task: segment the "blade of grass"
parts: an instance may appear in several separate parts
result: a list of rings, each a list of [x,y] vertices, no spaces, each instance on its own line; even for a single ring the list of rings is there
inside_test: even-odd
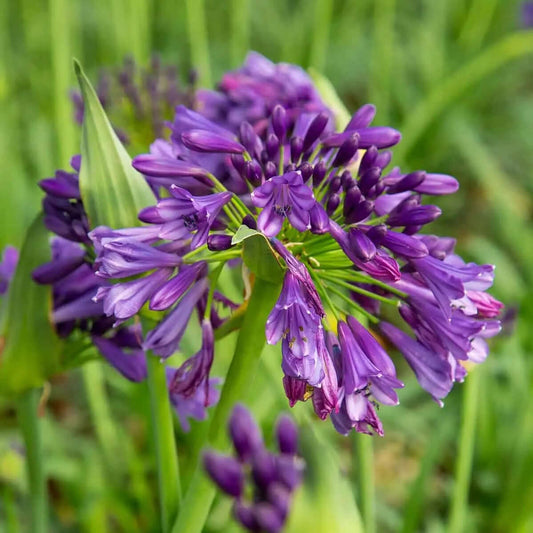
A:
[[[365,533],[376,533],[376,513],[375,490],[374,457],[372,436],[358,433],[353,431],[354,452],[356,457],[357,470],[356,477],[358,481],[356,489],[358,493],[358,503],[361,510],[364,526]]]
[[[324,72],[326,64],[326,60],[330,30],[332,20],[333,4],[333,0],[315,0],[314,18],[313,30],[308,35],[312,37],[311,42],[310,58],[308,66],[314,68],[320,73]]]
[[[198,85],[208,88],[212,87],[207,27],[207,23],[204,6],[204,0],[186,0],[188,32],[190,47],[192,67],[198,70]]]
[[[250,0],[232,0],[231,15],[231,39],[230,43],[231,55],[231,63],[234,68],[240,65],[246,53],[250,47],[250,28],[251,24],[250,17]]]

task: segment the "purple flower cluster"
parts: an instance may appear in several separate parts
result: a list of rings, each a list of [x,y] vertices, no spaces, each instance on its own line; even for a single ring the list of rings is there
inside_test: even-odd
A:
[[[290,405],[311,398],[316,414],[323,419],[330,417],[338,432],[384,433],[376,411],[377,404],[396,405],[402,382],[397,378],[394,364],[382,345],[380,332],[400,350],[422,387],[440,404],[455,382],[465,379],[465,361],[480,362],[487,356],[487,339],[499,332],[501,303],[485,292],[493,282],[493,266],[465,263],[454,251],[455,240],[420,232],[442,212],[424,198],[455,193],[459,183],[451,176],[420,171],[406,172],[391,166],[392,148],[402,137],[394,128],[371,126],[376,109],[371,105],[362,106],[339,132],[333,112],[325,107],[308,77],[297,67],[273,64],[256,54],[250,54],[243,68],[225,76],[218,91],[200,92],[201,113],[177,106],[169,141],[157,139],[148,154],[137,155],[132,165],[143,174],[155,193],[154,204],[138,213],[143,226],[132,228],[96,228],[89,232],[74,175],[61,174],[43,186],[48,194],[45,204],[48,227],[65,238],[77,242],[96,255],[92,277],[100,315],[119,326],[147,307],[164,315],[138,343],[164,359],[176,351],[195,309],[203,330],[202,348],[169,377],[170,390],[193,404],[202,395],[204,407],[216,400],[210,370],[214,355],[213,330],[224,323],[223,307],[231,313],[238,305],[217,291],[217,277],[224,266],[231,267],[242,258],[242,244],[232,245],[234,235],[243,224],[262,233],[270,240],[274,254],[285,270],[280,295],[266,322],[266,340],[273,344],[281,341],[283,383]],[[81,248],[60,265],[66,275],[87,264]],[[243,283],[249,288],[254,280],[246,278]]]
[[[158,226],[116,231],[101,227],[89,232],[88,221],[79,190],[80,156],[75,156],[71,162],[74,172],[57,171],[55,177],[42,180],[39,184],[46,194],[43,203],[45,226],[57,235],[51,242],[52,260],[34,270],[33,277],[36,282],[52,286],[54,308],[52,318],[57,334],[66,339],[76,332],[86,335],[106,360],[126,378],[134,382],[143,381],[147,376],[146,350],[151,349],[162,357],[167,357],[176,350],[194,307],[206,298],[205,264],[183,265],[181,257],[174,248],[156,249],[147,244],[159,239],[159,233],[169,228],[163,223]],[[187,387],[177,385],[179,376],[187,375],[189,362],[199,357],[194,355],[179,368],[166,367],[170,398],[185,431],[189,428],[188,416],[200,420],[206,417],[205,408],[218,401],[217,380],[206,378],[192,383]],[[151,309],[165,309],[180,301],[159,328],[144,336],[139,324],[122,324],[138,313],[151,297]],[[155,271],[143,277],[112,285],[109,278],[134,276],[156,267]],[[213,338],[206,333],[201,353],[213,351]],[[204,330],[211,331],[210,321],[205,321]],[[202,205],[203,213],[213,212]],[[98,252],[98,261],[93,259]]]
[[[276,424],[276,437],[279,454],[274,454],[266,449],[260,431],[251,414],[244,406],[238,404],[234,407],[229,423],[229,431],[235,452],[235,456],[228,456],[212,451],[204,452],[204,465],[208,474],[221,490],[235,499],[233,510],[235,517],[247,531],[275,533],[281,531],[287,518],[293,493],[302,480],[304,465],[303,460],[297,456],[297,429],[289,417],[282,415]]]
[[[242,67],[224,74],[216,91],[201,89],[196,92],[196,106],[198,111],[208,119],[237,133],[243,122],[248,122],[255,126],[258,131],[264,130],[268,123],[268,118],[276,105],[281,105],[287,110],[290,120],[294,120],[303,112],[311,113],[324,111],[331,115],[330,111],[322,100],[311,79],[303,69],[295,65],[285,63],[275,64],[257,52],[249,52]]]

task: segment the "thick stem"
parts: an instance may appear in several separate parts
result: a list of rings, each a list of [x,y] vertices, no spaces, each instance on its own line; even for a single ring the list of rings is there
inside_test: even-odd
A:
[[[465,385],[458,455],[456,464],[455,475],[455,483],[453,491],[449,523],[448,528],[448,533],[459,533],[465,529],[468,506],[468,496],[470,485],[475,440],[476,422],[478,408],[478,397],[480,374],[480,369],[474,369],[469,375]]]
[[[40,393],[38,389],[31,389],[21,395],[18,401],[18,418],[26,450],[26,462],[31,501],[31,520],[33,533],[46,533],[48,529],[48,508],[46,484],[43,461],[43,454],[41,434],[41,429],[37,413]]]
[[[375,498],[374,460],[373,449],[373,440],[371,436],[354,432],[354,439],[358,470],[357,475],[358,480],[359,506],[362,513],[365,533],[376,533]]]
[[[207,443],[214,448],[223,448],[226,444],[226,423],[233,405],[238,401],[245,399],[250,389],[260,356],[265,344],[265,326],[266,320],[279,294],[279,285],[256,279],[237,342],[232,362],[226,377],[220,400],[215,410],[209,429]],[[215,486],[204,474],[202,462],[200,458],[183,503],[178,519],[174,525],[171,533],[202,533],[208,513],[216,492]]]
[[[153,444],[156,452],[158,477],[161,523],[161,532],[169,533],[172,524],[176,517],[181,498],[181,488],[179,474],[178,456],[174,434],[172,412],[167,388],[165,367],[156,356],[149,354],[147,358],[148,376],[148,384],[150,397]]]
[[[187,16],[189,39],[191,50],[191,57],[192,67],[198,69],[198,82],[200,86],[210,88],[211,86],[211,76],[209,50],[207,32],[207,23],[205,15],[204,0],[186,0]]]

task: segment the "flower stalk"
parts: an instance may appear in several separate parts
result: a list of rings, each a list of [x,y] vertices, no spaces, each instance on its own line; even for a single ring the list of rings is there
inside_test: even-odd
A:
[[[46,479],[44,471],[42,438],[40,423],[38,417],[39,389],[31,389],[21,395],[18,401],[18,418],[26,450],[26,459],[28,482],[31,501],[31,520],[32,526],[31,530],[35,533],[46,533],[48,529],[48,507],[46,483]]]
[[[208,445],[217,449],[223,449],[226,445],[227,437],[225,433],[226,423],[233,405],[239,400],[245,399],[252,383],[260,356],[266,342],[264,330],[266,320],[279,293],[279,286],[275,284],[256,278],[252,292],[239,334],[234,354],[224,385],[219,402],[210,423],[207,440]],[[184,498],[180,513],[171,533],[200,533],[203,529],[208,513],[217,489],[205,475],[201,461],[199,461],[190,485]]]
[[[181,498],[181,488],[179,472],[178,454],[174,434],[172,413],[167,389],[165,367],[155,355],[147,355],[148,383],[150,398],[153,439],[154,447],[156,451],[159,489],[161,525],[162,533],[168,533],[177,514]]]

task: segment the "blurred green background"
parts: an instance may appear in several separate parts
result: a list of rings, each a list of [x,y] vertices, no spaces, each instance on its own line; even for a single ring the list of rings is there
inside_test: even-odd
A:
[[[494,292],[518,317],[494,344],[488,362],[473,371],[466,384],[457,386],[440,410],[409,378],[399,408],[381,410],[386,436],[373,440],[377,494],[377,532],[462,531],[533,532],[533,264],[533,31],[521,28],[520,2],[512,0],[259,0],[159,0],[4,0],[0,8],[0,245],[20,245],[24,232],[39,208],[41,193],[35,183],[65,165],[79,147],[79,127],[74,123],[69,91],[75,84],[71,58],[78,57],[94,83],[101,68],[117,66],[130,54],[143,67],[156,51],[165,63],[177,65],[185,80],[191,65],[199,69],[199,86],[214,84],[224,71],[239,66],[249,48],[259,51],[274,61],[286,61],[317,69],[329,78],[350,110],[368,101],[377,105],[376,125],[392,125],[404,134],[393,161],[405,170],[423,169],[455,175],[461,183],[460,193],[439,202],[445,212],[432,231],[457,237],[459,251],[470,260],[497,264]],[[54,381],[44,422],[54,531],[156,531],[154,472],[144,421],[144,386],[129,385],[98,363],[91,363],[83,374],[78,371]],[[6,399],[0,400],[0,531],[26,531],[23,464],[13,405]],[[358,474],[353,439],[338,438],[329,424],[318,427],[320,438],[334,443],[339,451],[335,460],[345,478],[337,493],[343,492]],[[255,409],[271,426],[272,410],[286,409],[275,366],[262,374],[262,387],[274,391],[255,400]],[[226,521],[228,502],[222,498],[216,505],[208,531],[233,531]],[[91,390],[88,373],[103,374],[105,389]],[[180,444],[192,443],[201,431],[196,425]],[[318,490],[315,498],[328,498]]]

